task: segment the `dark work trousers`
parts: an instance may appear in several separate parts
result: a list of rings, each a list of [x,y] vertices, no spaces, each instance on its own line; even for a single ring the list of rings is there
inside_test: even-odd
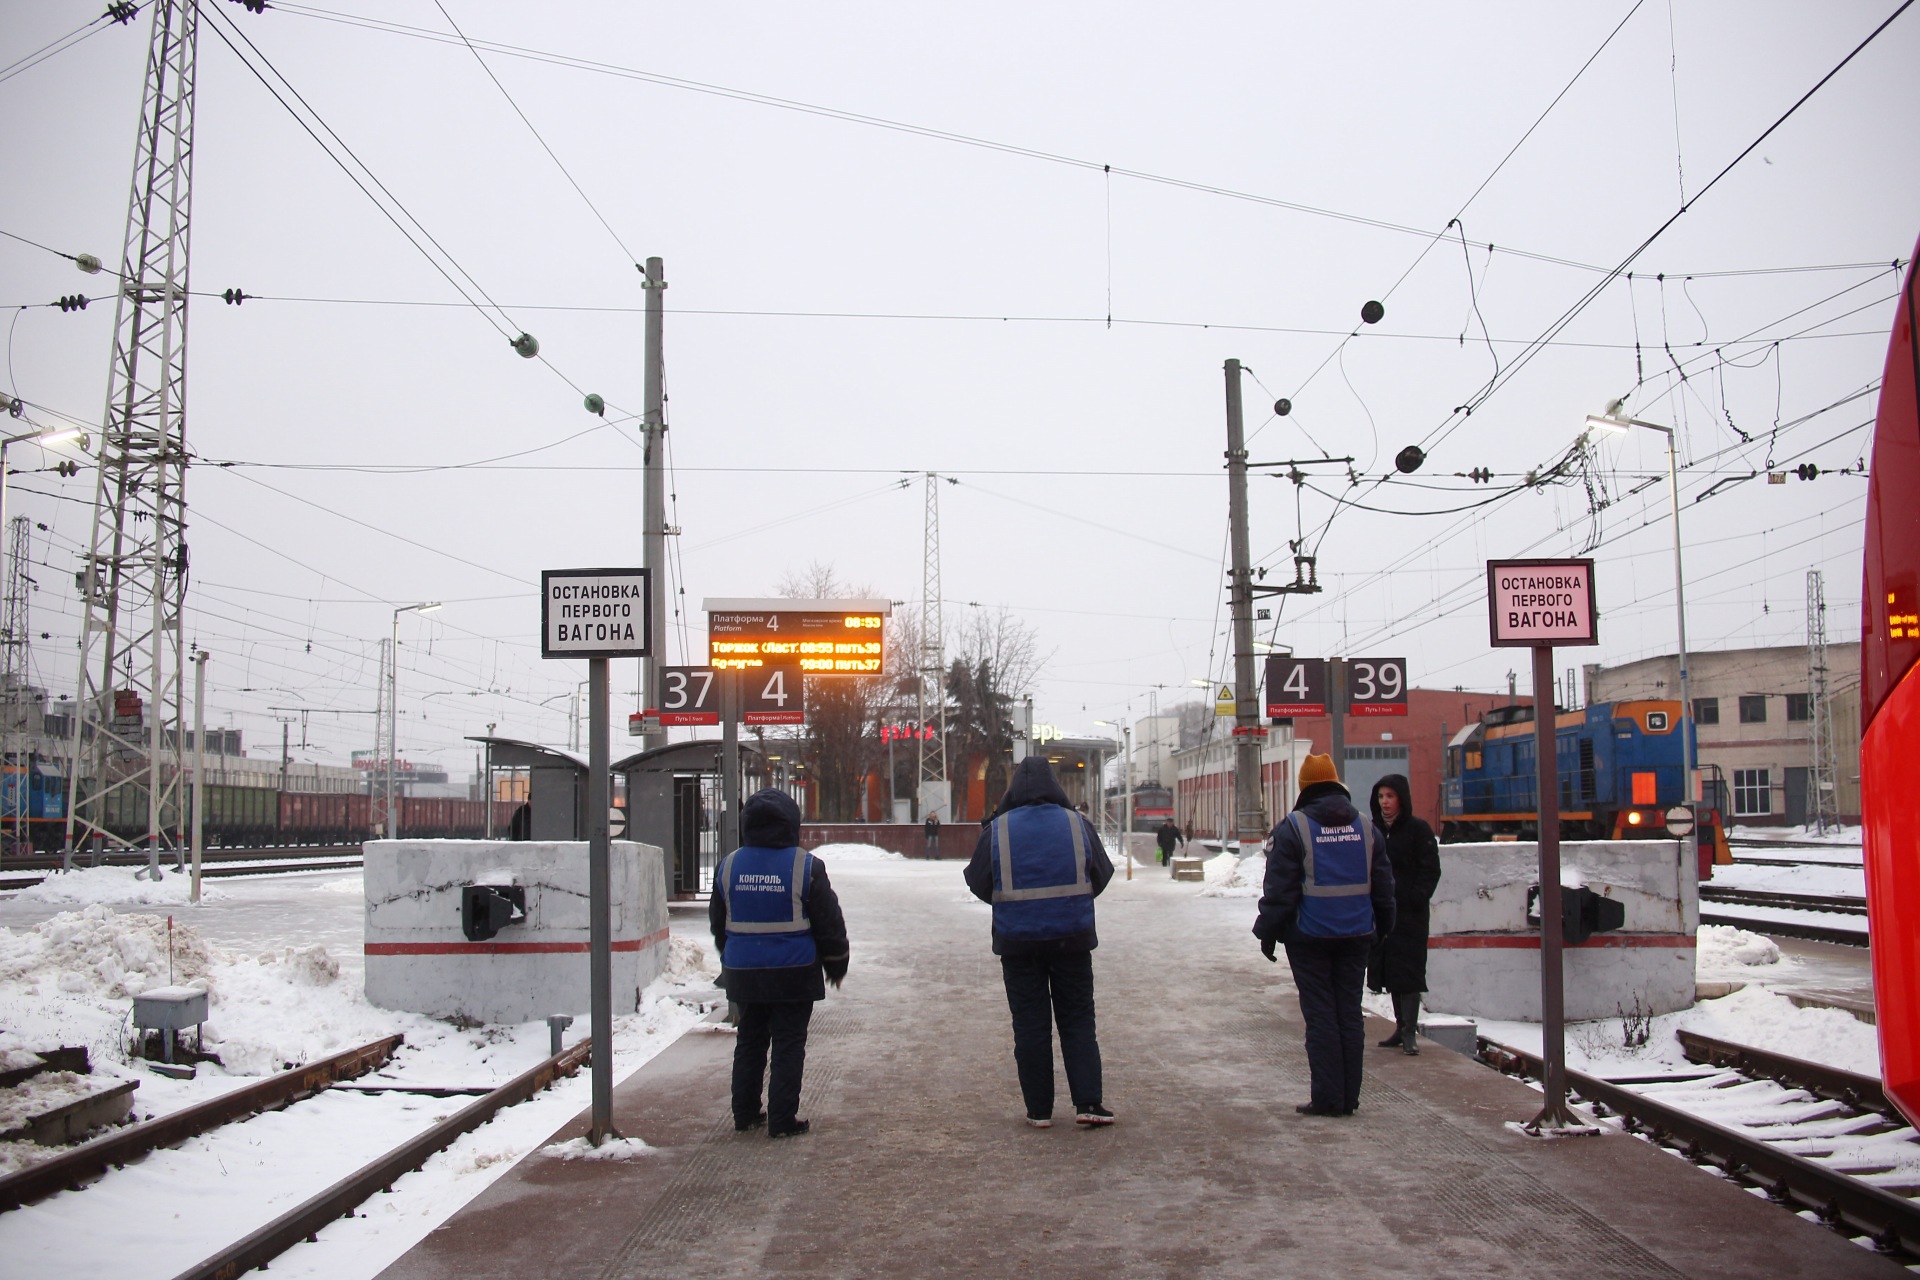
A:
[[[804,1068],[809,1025],[814,1006],[813,1001],[740,1003],[732,1077],[732,1108],[736,1122],[752,1120],[760,1111],[762,1077],[767,1076],[771,1045],[771,1072],[766,1094],[766,1110],[770,1129],[789,1128],[796,1118]]]
[[[925,835],[924,857],[930,860],[939,858],[939,843],[940,839],[938,831],[934,831]]]
[[[1070,1095],[1076,1110],[1103,1102],[1101,1060],[1097,1041],[1091,952],[1053,952],[1002,956],[1003,976],[1013,1024],[1016,1068],[1028,1116],[1051,1117],[1054,1099],[1052,1029],[1057,1024]]]
[[[1372,937],[1329,939],[1304,937],[1284,944],[1305,1024],[1305,1044],[1310,1065],[1310,1102],[1319,1109],[1349,1112],[1357,1107],[1361,1090],[1364,1032],[1361,996]]]

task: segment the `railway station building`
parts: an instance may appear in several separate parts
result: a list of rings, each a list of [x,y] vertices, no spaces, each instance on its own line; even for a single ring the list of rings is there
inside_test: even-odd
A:
[[[1694,705],[1699,761],[1709,799],[1736,824],[1798,826],[1813,820],[1812,788],[1816,785],[1815,717],[1821,710],[1809,647],[1793,645],[1689,653],[1689,690]],[[1832,729],[1825,764],[1833,789],[1833,814],[1846,824],[1859,822],[1860,645],[1852,642],[1826,645],[1826,709]],[[1587,701],[1678,697],[1678,658],[1670,654],[1612,666],[1588,665],[1583,669]]]

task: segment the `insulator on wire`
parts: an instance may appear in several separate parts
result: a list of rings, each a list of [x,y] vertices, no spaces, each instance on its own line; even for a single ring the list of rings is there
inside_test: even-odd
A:
[[[88,274],[97,274],[101,269],[101,262],[98,257],[89,253],[83,253],[75,256],[73,260],[78,269]]]
[[[227,288],[221,295],[227,305],[240,305],[249,297],[240,288]]]
[[[590,393],[585,396],[584,407],[588,412],[598,416],[604,416],[605,410],[605,405],[603,397],[596,393]]]
[[[131,22],[138,13],[139,5],[128,0],[116,0],[109,4],[103,16],[110,17],[118,24],[124,25]]]
[[[1483,484],[1491,481],[1493,474],[1489,467],[1475,467],[1466,474],[1473,482]]]
[[[62,312],[68,312],[85,310],[90,300],[86,295],[63,295],[58,299],[56,304]]]
[[[523,332],[516,338],[510,340],[510,345],[521,357],[531,359],[538,355],[539,349],[539,343],[532,335]]]

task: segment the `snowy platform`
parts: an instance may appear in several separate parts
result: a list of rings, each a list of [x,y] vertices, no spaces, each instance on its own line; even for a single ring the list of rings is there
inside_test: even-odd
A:
[[[615,1160],[528,1157],[381,1274],[389,1280],[579,1275],[612,1277],[758,1275],[1149,1277],[1178,1276],[1563,1274],[1647,1277],[1865,1277],[1903,1274],[1892,1264],[1641,1141],[1620,1135],[1542,1144],[1506,1127],[1538,1111],[1538,1093],[1455,1054],[1369,1050],[1361,1111],[1352,1119],[1300,1118],[1292,1106],[1307,1097],[1302,1031],[1286,965],[1266,965],[1246,930],[1253,904],[1154,876],[1116,880],[1100,900],[1096,965],[1106,1102],[1120,1117],[1110,1130],[1024,1126],[997,963],[988,950],[988,912],[963,891],[957,868],[926,863],[872,863],[834,870],[852,936],[853,963],[845,985],[815,1012],[802,1110],[814,1133],[778,1143],[732,1132],[726,1094],[732,1036],[705,1030],[686,1035],[615,1089],[614,1122],[629,1141]],[[580,1115],[550,1141],[570,1142],[586,1130]]]

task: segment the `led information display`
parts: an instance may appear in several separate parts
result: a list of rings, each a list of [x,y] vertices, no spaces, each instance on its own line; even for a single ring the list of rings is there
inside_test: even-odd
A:
[[[617,658],[649,656],[652,641],[648,568],[598,568],[542,571],[541,588],[542,658]]]
[[[884,670],[886,621],[891,602],[878,600],[710,599],[702,602],[708,615],[709,663],[712,668],[751,670],[778,664],[793,664],[807,676],[876,676]]]
[[[1487,562],[1491,644],[1496,647],[1593,645],[1598,643],[1593,561],[1589,559],[1552,560],[1531,559]]]

